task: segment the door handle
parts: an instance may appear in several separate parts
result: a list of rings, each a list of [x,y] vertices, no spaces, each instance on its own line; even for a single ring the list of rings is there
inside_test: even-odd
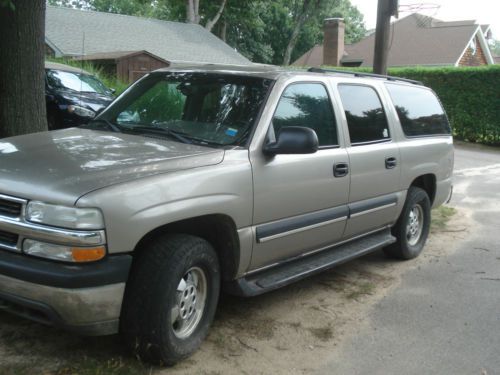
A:
[[[346,176],[349,172],[349,168],[348,163],[342,162],[340,163],[336,163],[334,166],[333,171],[334,177],[342,177]]]
[[[385,160],[385,165],[386,169],[392,169],[396,167],[397,165],[397,159],[394,157],[387,157]]]

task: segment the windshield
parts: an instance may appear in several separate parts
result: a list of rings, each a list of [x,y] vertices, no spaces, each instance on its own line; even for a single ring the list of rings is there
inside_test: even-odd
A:
[[[48,83],[51,87],[67,89],[79,92],[88,92],[109,95],[111,94],[110,90],[100,81],[96,77],[86,74],[55,70],[48,70],[46,74]]]
[[[153,73],[139,82],[129,91],[123,95],[97,119],[117,126],[123,131],[130,131],[159,136],[163,133],[178,141],[219,146],[243,144],[247,140],[266,97],[271,81],[260,78],[200,73]]]

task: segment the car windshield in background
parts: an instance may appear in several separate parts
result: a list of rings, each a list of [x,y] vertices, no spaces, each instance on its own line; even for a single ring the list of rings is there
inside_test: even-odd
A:
[[[255,123],[272,81],[260,78],[200,73],[155,73],[140,81],[127,93],[121,97],[101,115],[99,119],[118,126],[121,130],[150,135],[170,137],[178,141],[219,146],[243,144],[247,139]]]
[[[67,89],[79,92],[88,92],[109,95],[111,94],[110,90],[101,82],[97,78],[87,74],[86,74],[55,70],[48,70],[46,75],[48,82],[51,87]]]

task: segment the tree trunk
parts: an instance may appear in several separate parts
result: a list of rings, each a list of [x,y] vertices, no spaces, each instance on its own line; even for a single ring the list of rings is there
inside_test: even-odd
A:
[[[44,55],[45,51],[45,12],[46,4],[45,0],[16,0],[14,9],[0,5],[0,134],[0,138],[47,130],[45,91]]]
[[[199,14],[199,0],[185,0],[186,4],[186,22],[195,24],[199,24],[201,18]]]
[[[212,20],[207,21],[205,28],[209,31],[211,31],[215,24],[217,23],[221,16],[224,10],[227,0],[222,0],[222,2],[216,14]]]
[[[291,56],[296,44],[298,39],[299,33],[302,27],[307,19],[307,15],[305,12],[300,15],[298,20],[292,32],[289,42],[285,51],[283,62],[284,63],[282,64],[286,66],[290,64]]]
[[[225,42],[227,41],[227,28],[228,24],[227,21],[224,20],[222,23],[220,30],[220,39]]]

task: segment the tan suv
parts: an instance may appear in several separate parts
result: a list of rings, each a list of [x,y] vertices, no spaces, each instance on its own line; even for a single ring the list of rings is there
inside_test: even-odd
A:
[[[156,71],[140,79],[87,126],[0,140],[0,307],[34,320],[93,335],[121,332],[141,358],[170,365],[193,353],[205,337],[215,313],[220,290],[244,296],[255,296],[379,249],[396,258],[409,259],[419,255],[428,236],[431,208],[442,204],[451,196],[453,159],[452,139],[447,118],[434,92],[419,83],[395,78],[315,69],[309,72],[207,66]]]

